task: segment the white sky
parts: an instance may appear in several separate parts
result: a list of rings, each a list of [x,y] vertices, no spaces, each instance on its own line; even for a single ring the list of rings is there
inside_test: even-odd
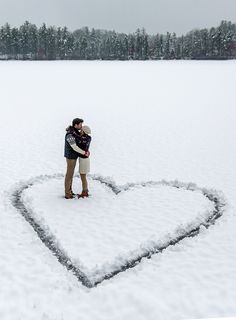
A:
[[[39,26],[44,22],[49,25],[62,26],[67,25],[71,31],[84,26],[104,29],[115,30],[121,32],[133,32],[139,27],[145,27],[148,33],[157,33],[175,32],[179,34],[185,33],[195,28],[202,28],[206,27],[217,26],[221,20],[230,20],[236,23],[236,0],[39,0],[0,0],[0,26],[8,22],[12,25],[19,27],[26,19]]]

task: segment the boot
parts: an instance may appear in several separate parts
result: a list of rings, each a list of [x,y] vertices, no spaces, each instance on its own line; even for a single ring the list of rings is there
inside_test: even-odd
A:
[[[71,195],[67,195],[66,194],[65,199],[73,199],[74,198],[73,194],[69,194]]]
[[[81,194],[78,194],[78,198],[82,198],[89,197],[88,190],[83,190]]]

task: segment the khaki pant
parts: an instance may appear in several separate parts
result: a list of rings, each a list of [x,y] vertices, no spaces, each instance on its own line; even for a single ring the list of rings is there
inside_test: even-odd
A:
[[[65,184],[64,182],[65,188],[65,196],[70,196],[72,193],[72,185],[74,172],[77,160],[78,159],[70,159],[66,158],[67,166],[67,170],[65,178]]]

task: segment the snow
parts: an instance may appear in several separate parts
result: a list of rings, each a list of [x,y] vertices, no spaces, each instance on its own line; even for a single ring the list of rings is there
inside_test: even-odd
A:
[[[178,234],[179,229],[187,230],[204,221],[214,209],[213,204],[199,192],[194,192],[161,185],[145,187],[137,186],[128,191],[124,191],[116,195],[106,186],[97,181],[90,181],[90,191],[94,197],[84,200],[80,199],[79,205],[76,201],[70,201],[65,212],[64,198],[57,199],[61,189],[62,180],[45,181],[37,184],[23,192],[22,198],[27,208],[32,214],[37,222],[56,237],[58,247],[63,247],[64,249],[81,271],[87,275],[92,283],[105,274],[112,273],[116,267],[121,265],[124,259],[126,261],[142,254],[145,249],[153,248],[154,244],[160,243],[167,238],[175,239]]]
[[[0,62],[1,109],[0,114],[1,190],[0,203],[0,319],[13,319],[188,319],[236,316],[236,232],[235,200],[236,182],[235,109],[234,76],[236,69],[236,61],[214,62],[160,62]],[[31,179],[34,184],[23,191],[22,200],[35,219],[55,236],[59,245],[93,282],[118,265],[156,244],[176,236],[179,230],[186,229],[205,220],[213,209],[213,203],[202,194],[201,189],[191,191],[160,184],[154,184],[144,188],[141,184],[150,181],[175,180],[186,183],[195,183],[200,187],[214,190],[227,202],[222,216],[208,229],[201,227],[200,233],[192,238],[187,238],[148,259],[143,259],[134,267],[118,274],[93,288],[86,288],[73,274],[65,268],[42,242],[36,233],[12,203],[12,192]],[[61,173],[66,170],[63,149],[65,127],[77,116],[83,118],[92,129],[91,162],[91,173],[110,178],[118,186],[134,183],[128,190],[116,194],[109,188],[91,176],[89,180],[91,198],[68,201],[63,198],[63,180]],[[79,180],[74,178],[74,191],[80,192]]]

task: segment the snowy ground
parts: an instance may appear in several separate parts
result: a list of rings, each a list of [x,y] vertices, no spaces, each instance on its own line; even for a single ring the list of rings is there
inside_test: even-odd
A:
[[[1,109],[0,114],[0,175],[0,319],[43,319],[48,320],[81,319],[110,320],[133,319],[185,319],[236,316],[236,210],[236,146],[234,77],[236,70],[236,62],[162,62],[0,62]],[[23,191],[22,200],[34,219],[55,236],[58,244],[92,281],[113,270],[116,266],[158,243],[174,238],[180,230],[185,230],[204,221],[213,209],[213,203],[204,197],[200,189],[192,191],[159,184],[142,187],[147,181],[157,182],[163,180],[196,184],[209,190],[217,190],[219,197],[227,201],[223,214],[209,229],[202,227],[199,234],[193,238],[187,238],[148,259],[144,258],[135,267],[122,272],[90,289],[84,286],[73,274],[60,264],[55,256],[42,242],[36,233],[12,203],[12,192],[28,181],[34,181],[33,186]],[[113,180],[117,185],[136,183],[132,188],[117,195],[103,184],[90,178],[91,199],[67,201],[63,199],[63,179],[61,175],[65,170],[63,147],[65,128],[74,117],[83,117],[92,128],[91,163],[91,173]],[[79,180],[75,178],[74,191],[80,192]],[[57,178],[36,179],[40,176],[57,176]]]

